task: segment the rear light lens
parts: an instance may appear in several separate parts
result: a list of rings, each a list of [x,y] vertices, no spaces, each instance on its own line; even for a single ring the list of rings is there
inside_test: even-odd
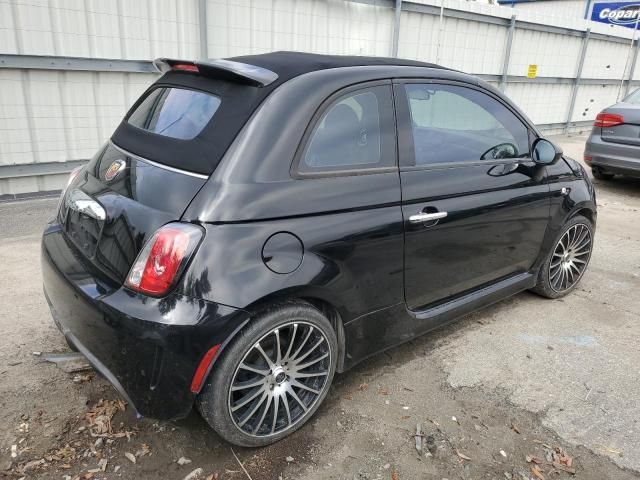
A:
[[[80,173],[83,167],[84,166],[80,166],[73,169],[70,174],[66,185],[64,189],[65,191],[73,181]]]
[[[222,345],[218,344],[209,349],[203,357],[200,362],[192,380],[191,389],[191,393],[199,393],[201,389],[207,374],[209,370],[209,368],[221,346]]]
[[[594,127],[600,127],[604,128],[616,126],[624,123],[624,117],[621,115],[602,112],[598,114],[594,123]]]
[[[585,154],[584,156],[584,160],[587,165],[591,165],[593,157]]]
[[[171,66],[172,70],[183,71],[193,72],[198,73],[199,71],[198,67],[196,65],[190,64],[175,64]]]
[[[73,181],[77,178],[81,171],[83,167],[81,166],[75,168],[71,171],[68,179],[66,184],[62,190],[59,199],[58,203],[57,210],[62,216],[61,208],[63,204],[65,195],[69,187]]]
[[[153,296],[160,296],[168,292],[180,276],[203,236],[203,232],[201,228],[194,225],[182,223],[171,223],[162,227],[148,240],[136,259],[125,282],[126,286],[134,290]]]

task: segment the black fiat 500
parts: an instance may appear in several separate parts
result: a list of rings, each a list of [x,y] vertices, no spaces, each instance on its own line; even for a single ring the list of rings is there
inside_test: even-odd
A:
[[[44,288],[54,320],[71,346],[83,353],[139,414],[163,419],[187,416],[195,403],[206,421],[228,442],[245,446],[267,445],[293,432],[312,416],[327,394],[335,372],[343,372],[369,356],[413,338],[475,310],[528,288],[550,299],[570,293],[583,276],[592,252],[596,214],[594,190],[583,168],[543,137],[525,115],[494,87],[474,77],[434,65],[396,59],[281,53],[192,62],[159,58],[155,63],[163,74],[136,102],[110,139],[86,166],[72,174],[54,221],[49,224],[41,241]]]

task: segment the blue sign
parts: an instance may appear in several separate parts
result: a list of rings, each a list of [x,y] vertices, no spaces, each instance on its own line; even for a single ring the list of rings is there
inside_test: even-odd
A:
[[[637,0],[633,2],[598,2],[594,3],[591,15],[591,20],[608,24],[624,26],[635,29],[640,20],[640,1]],[[640,31],[640,24],[638,27]]]

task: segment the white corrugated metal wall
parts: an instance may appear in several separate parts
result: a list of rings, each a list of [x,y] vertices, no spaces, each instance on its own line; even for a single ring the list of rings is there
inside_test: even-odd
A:
[[[213,58],[282,50],[291,50],[321,53],[390,56],[394,21],[394,11],[387,7],[337,0],[265,0],[255,1],[207,0],[208,53]]]
[[[615,101],[620,89],[618,82],[629,74],[631,30],[572,19],[544,16],[538,13],[455,0],[415,0],[402,3],[397,56],[435,62],[471,73],[482,74],[497,86],[504,72],[510,77],[505,90],[537,123],[560,132],[567,118],[583,42],[581,36],[562,33],[565,28],[614,36],[610,39],[600,36],[589,41],[582,77],[591,81],[578,89],[571,121],[592,120],[600,109]],[[17,174],[3,174],[2,168],[11,165],[51,164],[89,158],[114,129],[129,106],[156,77],[153,73],[87,71],[5,68],[0,68],[0,196],[59,189],[67,174],[25,169]],[[0,0],[0,54],[39,55],[135,60],[149,60],[161,56],[191,58],[201,57],[200,16],[202,5],[197,0]],[[279,50],[297,50],[323,53],[392,56],[395,18],[394,0],[202,0],[206,2],[206,46],[209,57],[222,57]],[[553,31],[515,27],[507,73],[503,71],[509,34],[508,20],[517,13],[517,21],[550,27]],[[545,82],[525,79],[529,64],[538,64],[538,76],[550,79]],[[640,81],[640,61],[635,70],[635,79]],[[592,79],[603,79],[603,85],[593,84]],[[439,15],[441,5],[445,8],[442,20]]]
[[[547,15],[557,16],[567,18],[567,17],[576,18],[584,18],[584,16],[589,0],[543,0],[541,1],[529,1],[512,3],[513,7],[520,11],[535,12],[541,12]],[[505,6],[509,5],[508,2],[502,4]]]

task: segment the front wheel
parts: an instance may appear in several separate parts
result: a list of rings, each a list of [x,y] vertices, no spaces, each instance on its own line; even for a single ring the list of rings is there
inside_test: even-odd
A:
[[[593,245],[593,239],[594,229],[592,223],[586,218],[582,216],[575,216],[563,227],[539,272],[536,286],[533,291],[547,298],[556,298],[564,296],[575,288],[583,276],[590,261]]]
[[[338,347],[335,333],[329,321],[319,310],[304,302],[284,304],[272,307],[256,317],[225,350],[221,358],[215,362],[212,373],[197,400],[201,414],[214,430],[227,441],[240,446],[253,447],[268,445],[287,436],[302,426],[315,412],[327,394],[335,371]]]

